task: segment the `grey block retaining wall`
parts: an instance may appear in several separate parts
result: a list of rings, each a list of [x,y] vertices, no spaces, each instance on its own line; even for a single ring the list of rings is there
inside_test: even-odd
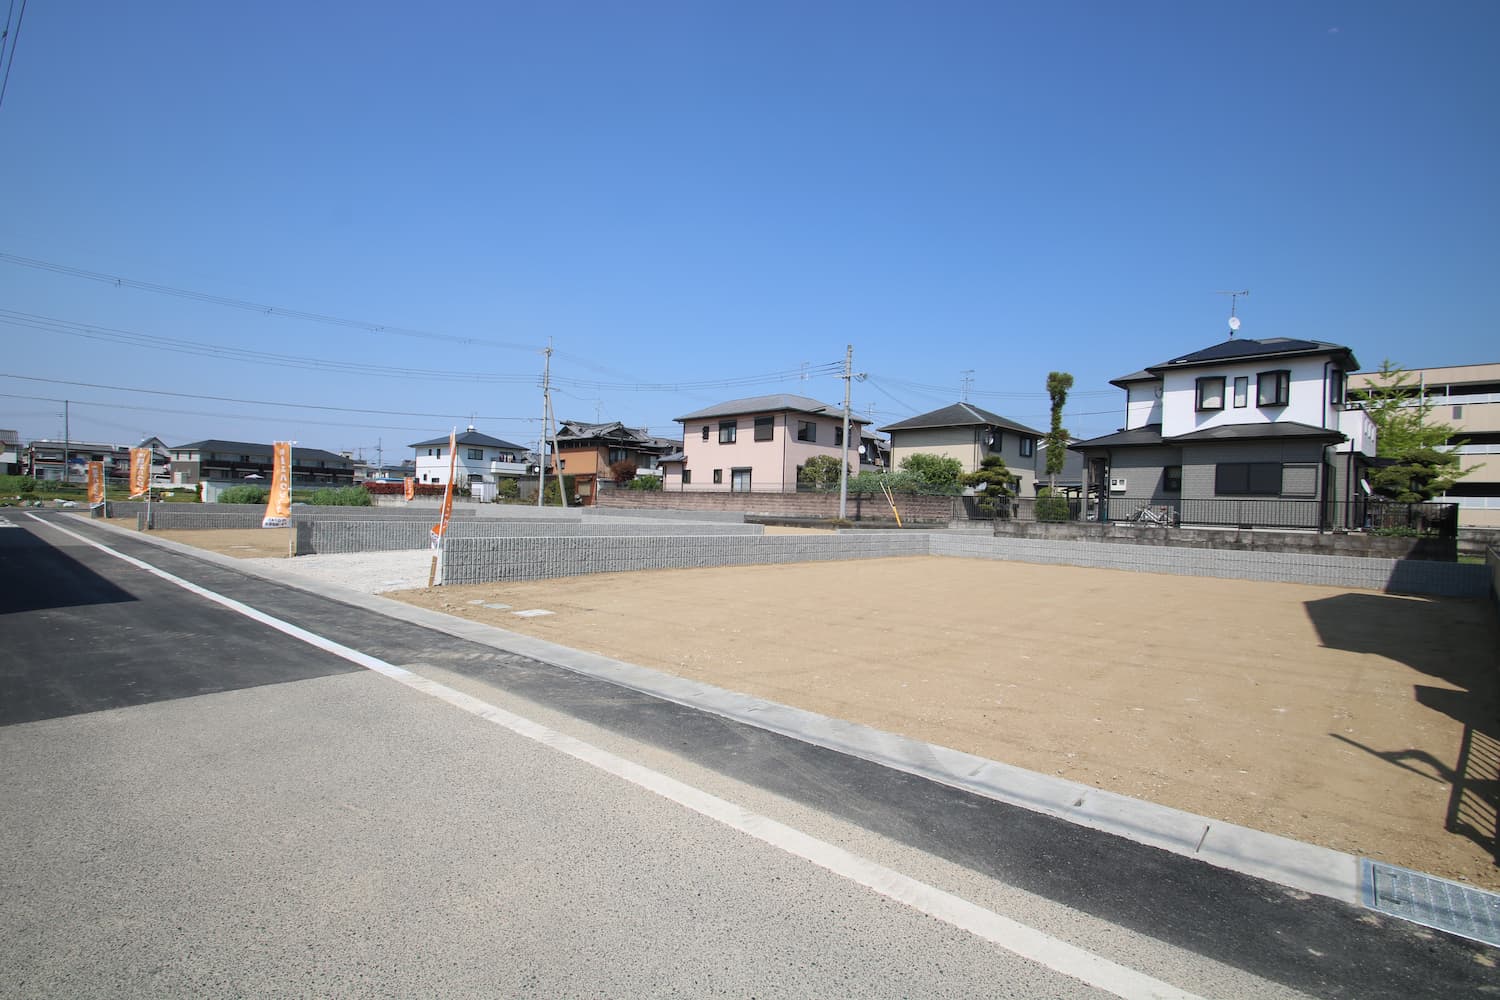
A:
[[[990,537],[971,533],[842,531],[832,535],[760,536],[604,535],[498,538],[449,538],[444,559],[443,582],[449,584],[480,583],[667,568],[686,568],[927,555],[1004,560],[1224,578],[1314,584],[1423,595],[1482,598],[1490,592],[1493,567],[1442,562],[1217,550],[1196,548],[1124,546],[1098,542],[1074,542]]]
[[[634,508],[617,508],[598,506],[584,509],[584,519],[592,521],[598,519],[614,519],[664,520],[686,522],[743,523],[746,515],[744,511],[698,510]]]
[[[923,535],[886,532],[869,534],[725,536],[608,536],[492,538],[450,538],[446,545],[442,576],[444,584],[467,584],[644,570],[879,558],[928,554],[927,537]]]
[[[1483,597],[1489,590],[1488,571],[1482,566],[1445,562],[1160,546],[1123,545],[1106,542],[1062,541],[1028,538],[982,537],[937,533],[932,536],[932,555],[1011,560],[1170,574],[1325,585],[1434,596]]]
[[[537,536],[567,538],[590,535],[604,545],[614,544],[614,539],[627,536],[697,536],[758,535],[764,532],[760,525],[696,524],[610,523],[589,525],[559,521],[544,524],[519,520],[469,519],[450,523],[449,545],[457,538],[496,538]],[[431,518],[420,521],[300,521],[295,524],[294,555],[410,550],[426,548],[430,542]]]

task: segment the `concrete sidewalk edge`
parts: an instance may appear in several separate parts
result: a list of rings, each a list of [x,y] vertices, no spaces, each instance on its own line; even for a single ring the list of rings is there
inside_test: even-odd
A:
[[[1134,798],[736,692],[403,603],[388,598],[266,570],[242,560],[90,519],[89,524],[202,560],[506,652],[521,655],[686,706],[1087,827],[1291,888],[1362,906],[1360,857]]]

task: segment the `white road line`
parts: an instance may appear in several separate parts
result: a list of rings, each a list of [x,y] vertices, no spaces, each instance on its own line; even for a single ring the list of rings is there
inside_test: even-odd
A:
[[[37,521],[188,591],[306,643],[347,660],[626,781],[982,939],[1054,971],[1127,1000],[1197,1000],[1196,995],[1119,964],[812,836],[592,745],[536,723],[477,698],[341,644],[202,587],[28,512]]]

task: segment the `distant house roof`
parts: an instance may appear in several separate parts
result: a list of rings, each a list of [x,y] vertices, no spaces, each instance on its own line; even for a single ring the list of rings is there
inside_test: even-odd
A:
[[[232,452],[254,456],[264,456],[269,460],[274,448],[272,444],[229,441],[218,439],[206,439],[201,441],[172,446],[169,451]],[[302,447],[293,445],[294,463],[303,463],[310,459],[348,463],[352,465],[352,461],[345,456],[319,449]]]
[[[1110,384],[1125,388],[1130,384],[1135,383],[1158,380],[1161,376],[1145,369],[1110,380]]]
[[[728,401],[675,418],[678,422],[684,422],[724,416],[785,411],[803,412],[818,415],[843,415],[842,407],[828,405],[807,397],[790,394],[775,394]],[[870,421],[851,414],[851,423],[866,424]]]
[[[515,452],[524,452],[528,450],[525,446],[516,444],[481,433],[471,428],[456,435],[456,444],[494,448]],[[448,435],[429,440],[413,443],[408,447],[417,448],[445,446],[449,443]]]
[[[893,431],[940,427],[979,426],[993,426],[1039,437],[1044,433],[965,402],[959,402],[946,407],[887,425],[878,429],[888,433]]]
[[[555,435],[560,447],[571,442],[588,442],[593,441],[632,446],[637,450],[649,452],[681,448],[682,440],[652,436],[646,429],[628,428],[618,421],[602,423],[589,423],[565,420]]]

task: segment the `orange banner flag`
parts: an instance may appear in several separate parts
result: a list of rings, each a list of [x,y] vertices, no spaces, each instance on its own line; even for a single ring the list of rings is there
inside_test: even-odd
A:
[[[149,491],[153,453],[151,448],[130,448],[129,497],[138,496]]]
[[[291,442],[274,442],[273,448],[272,479],[266,512],[262,523],[262,527],[287,527],[290,523],[291,461]]]
[[[415,488],[416,482],[414,477],[404,477],[404,498],[407,502],[413,500],[415,496]]]
[[[453,500],[454,480],[456,469],[456,429],[450,432],[449,448],[450,452],[450,468],[444,493],[439,522],[433,529],[431,535],[432,544],[435,549],[445,534],[451,518]]]
[[[89,506],[97,506],[105,503],[104,463],[100,461],[92,461],[87,464],[87,495]]]

